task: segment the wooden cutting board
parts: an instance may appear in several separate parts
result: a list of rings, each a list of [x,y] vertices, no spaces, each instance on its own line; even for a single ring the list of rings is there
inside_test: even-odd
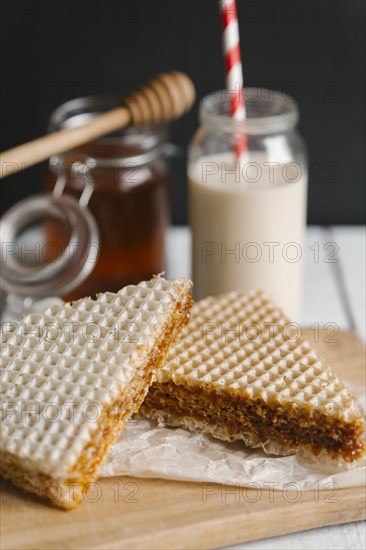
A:
[[[299,493],[274,491],[243,490],[238,487],[230,487],[213,484],[119,477],[99,480],[97,489],[87,494],[88,500],[71,513],[54,509],[30,495],[24,494],[4,481],[1,491],[1,538],[0,545],[1,549],[102,549],[211,548],[323,526],[365,519],[365,487],[348,489],[320,491],[314,490]],[[365,347],[353,334],[343,332],[334,333],[321,331],[318,343],[316,333],[307,330],[307,337],[345,380],[357,385],[365,386]]]

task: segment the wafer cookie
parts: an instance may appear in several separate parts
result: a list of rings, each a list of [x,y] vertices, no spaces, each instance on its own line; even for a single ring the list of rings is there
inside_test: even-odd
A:
[[[183,279],[170,282],[159,277],[135,286],[127,286],[118,292],[101,294],[94,300],[88,298],[69,304],[51,307],[42,314],[30,314],[19,323],[4,324],[2,328],[1,365],[1,405],[2,411],[0,473],[18,486],[48,499],[55,505],[65,508],[72,508],[82,500],[84,491],[97,476],[105,455],[132,414],[137,411],[163,360],[169,347],[188,318],[188,312],[191,305],[190,282]]]
[[[140,410],[142,414],[168,425],[206,432],[213,436],[227,441],[242,440],[250,447],[262,447],[266,452],[276,454],[290,454],[298,452],[324,459],[353,461],[363,455],[365,450],[363,438],[364,424],[363,416],[353,396],[326,364],[302,337],[300,328],[289,322],[280,309],[262,292],[254,291],[249,293],[233,292],[216,298],[208,297],[192,307],[190,322],[182,331],[180,339],[170,351],[156,383],[152,386]]]

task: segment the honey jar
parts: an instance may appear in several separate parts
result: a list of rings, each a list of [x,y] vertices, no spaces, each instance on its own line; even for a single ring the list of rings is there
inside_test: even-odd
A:
[[[95,219],[99,230],[99,257],[93,270],[84,282],[64,298],[68,300],[84,296],[94,296],[97,292],[117,291],[126,284],[134,284],[164,270],[165,264],[165,238],[170,219],[169,189],[170,183],[170,172],[165,152],[167,136],[166,126],[148,126],[127,128],[86,144],[68,152],[59,159],[59,171],[49,169],[46,178],[46,189],[51,192],[59,179],[63,179],[63,192],[79,199],[84,190],[86,181],[91,185],[92,193],[88,201],[88,207]],[[49,131],[56,131],[60,129],[78,126],[87,122],[93,117],[116,106],[112,100],[105,98],[82,98],[69,101],[55,110],[50,118]],[[65,236],[50,226],[47,236],[48,241],[58,244],[61,250],[65,247],[62,242]]]

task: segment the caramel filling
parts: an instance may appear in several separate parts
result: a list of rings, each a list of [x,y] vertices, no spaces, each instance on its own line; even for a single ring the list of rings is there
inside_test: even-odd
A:
[[[165,414],[169,425],[169,417],[190,417],[223,430],[228,437],[234,439],[241,439],[240,435],[255,436],[260,444],[272,439],[285,448],[294,449],[300,446],[307,448],[317,455],[324,449],[334,458],[342,457],[350,462],[362,456],[365,450],[365,446],[362,436],[364,429],[363,418],[348,423],[338,416],[318,411],[307,404],[302,405],[290,404],[283,406],[275,402],[266,403],[259,398],[253,399],[245,396],[227,392],[215,392],[204,386],[189,386],[177,385],[172,382],[152,385],[140,411],[148,415],[150,410],[158,410]]]

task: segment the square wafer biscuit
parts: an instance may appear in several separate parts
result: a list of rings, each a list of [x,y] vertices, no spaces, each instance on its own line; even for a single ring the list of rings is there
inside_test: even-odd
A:
[[[188,312],[191,305],[190,282],[185,280],[167,281],[162,278],[155,278],[150,281],[125,287],[116,294],[107,292],[98,296],[96,300],[88,299],[50,308],[42,314],[30,314],[19,323],[4,324],[2,329],[1,364],[1,402],[2,412],[0,474],[17,485],[48,499],[57,506],[72,508],[83,499],[83,490],[96,478],[109,446],[114,442],[132,414],[137,411],[162,362],[169,347],[182,326],[188,319]]]
[[[253,291],[249,293],[233,292],[216,298],[208,297],[193,306],[190,321],[182,331],[180,339],[170,351],[156,383],[152,386],[140,410],[143,415],[156,419],[161,423],[210,433],[214,437],[229,441],[242,440],[251,447],[262,447],[267,453],[286,454],[297,452],[315,455],[323,454],[320,458],[352,461],[364,454],[364,418],[354,398],[338,378],[302,337],[300,328],[289,322],[280,309],[261,292]]]

